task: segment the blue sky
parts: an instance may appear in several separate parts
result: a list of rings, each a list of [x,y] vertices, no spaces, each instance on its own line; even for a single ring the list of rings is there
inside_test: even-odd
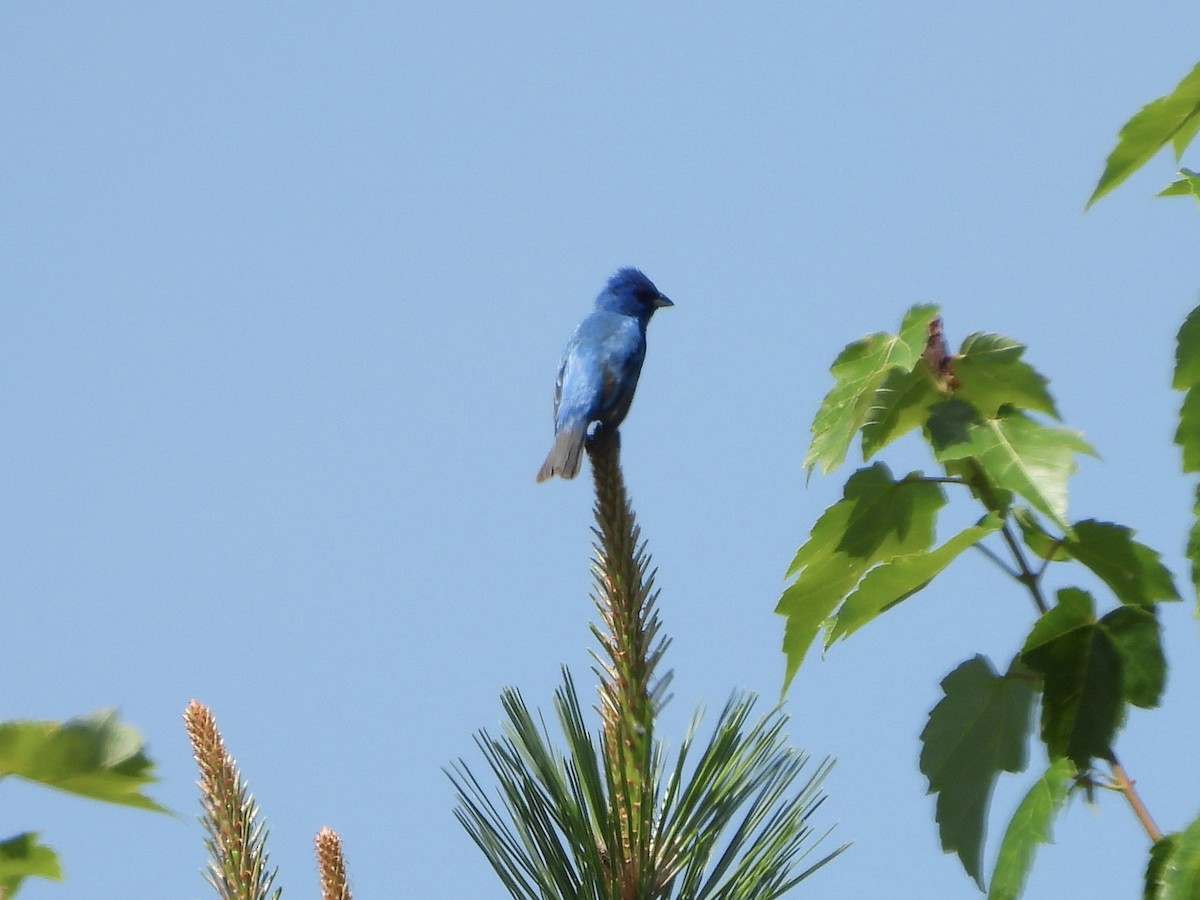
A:
[[[316,895],[311,836],[324,824],[342,833],[357,896],[503,897],[501,886],[451,815],[452,793],[439,768],[471,750],[474,730],[496,725],[505,684],[546,709],[564,661],[586,681],[590,484],[532,481],[550,441],[550,398],[560,348],[609,273],[638,264],[677,304],[652,322],[647,365],[623,438],[626,479],[657,566],[676,682],[663,729],[678,736],[697,704],[718,710],[734,687],[776,697],[784,671],[775,606],[788,560],[842,482],[803,476],[807,429],[839,349],[865,332],[894,327],[912,303],[940,303],[952,344],[978,329],[1015,335],[1051,383],[1064,416],[1100,449],[1073,480],[1072,513],[1131,524],[1186,582],[1182,553],[1192,491],[1169,441],[1177,400],[1168,389],[1174,331],[1197,298],[1198,211],[1188,201],[1152,199],[1173,171],[1164,157],[1085,215],[1082,210],[1121,122],[1196,63],[1192,4],[1055,4],[531,4],[507,8],[449,4],[6,4],[0,11],[0,278],[5,298],[0,321],[0,591],[5,617],[2,718],[62,718],[113,705],[143,732],[163,779],[153,792],[177,820],[4,784],[4,833],[35,827],[63,853],[69,882],[28,886],[28,898],[206,896],[193,770],[180,716],[192,696],[210,705],[266,814],[286,896]],[[788,699],[795,744],[838,760],[820,822],[854,847],[808,884],[822,898],[978,897],[954,859],[940,854],[916,742],[945,673],[978,651],[1005,665],[1031,621],[1031,607],[979,557],[968,557],[932,588],[801,670]],[[1172,677],[1163,710],[1133,714],[1117,748],[1164,829],[1180,828],[1200,811],[1200,778],[1191,762],[1200,707],[1197,631],[1189,602],[1164,615]],[[1117,797],[1072,805],[1039,857],[1027,897],[1138,896],[1146,842]],[[1033,773],[997,791],[1005,819]],[[925,464],[914,444],[889,456],[895,469]]]

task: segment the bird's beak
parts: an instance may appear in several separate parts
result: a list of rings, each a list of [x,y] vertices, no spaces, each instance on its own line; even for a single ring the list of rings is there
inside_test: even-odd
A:
[[[663,295],[659,294],[654,303],[654,308],[670,307],[674,305],[670,299]]]

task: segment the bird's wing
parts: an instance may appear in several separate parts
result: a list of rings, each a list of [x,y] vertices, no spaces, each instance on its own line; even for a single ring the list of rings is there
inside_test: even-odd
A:
[[[596,417],[598,404],[602,391],[603,368],[600,363],[598,344],[593,335],[581,325],[568,343],[563,355],[556,381],[554,415],[556,432],[564,428],[580,425],[584,427]]]
[[[573,337],[564,350],[556,377],[553,410],[553,420],[557,423],[559,410],[562,398],[564,382],[567,375],[573,348],[578,341]]]
[[[564,352],[556,384],[555,421],[558,430],[572,423],[601,420],[610,425],[618,425],[629,407],[645,353],[645,342],[637,321],[631,317],[605,311],[597,311],[590,315],[580,324]]]
[[[600,355],[602,372],[603,390],[597,415],[611,425],[618,425],[624,418],[630,406],[645,356],[645,342],[643,333],[636,319],[628,316],[617,316],[612,328],[605,334]]]

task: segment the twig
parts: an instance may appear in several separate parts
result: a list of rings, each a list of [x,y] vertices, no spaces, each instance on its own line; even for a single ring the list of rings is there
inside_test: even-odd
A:
[[[911,483],[926,483],[951,484],[969,486],[965,480],[959,477],[953,476],[930,476],[922,474],[911,474],[904,477],[901,481]]]
[[[1020,574],[1006,563],[1004,560],[988,547],[980,542],[973,545],[974,549],[980,552],[1007,574],[1015,580],[1020,580]]]
[[[593,595],[602,623],[592,629],[603,651],[594,655],[598,666],[601,715],[614,820],[619,823],[619,846],[608,848],[609,880],[616,884],[621,898],[648,897],[647,886],[656,882],[653,849],[654,793],[652,757],[654,720],[669,673],[657,679],[655,669],[666,648],[667,639],[658,637],[660,622],[655,607],[654,575],[625,488],[619,461],[619,431],[598,430],[587,444],[595,485],[595,558],[592,566],[596,589]]]
[[[1001,528],[1001,534],[1008,545],[1019,570],[1013,577],[1027,587],[1040,614],[1046,613],[1049,607],[1042,593],[1040,585],[1040,572],[1036,573],[1030,568],[1022,550],[1006,518]]]
[[[1113,751],[1109,748],[1105,757],[1111,769],[1117,789],[1124,795],[1132,810],[1152,842],[1158,842],[1163,836],[1137,791],[1134,782],[1128,775]]]

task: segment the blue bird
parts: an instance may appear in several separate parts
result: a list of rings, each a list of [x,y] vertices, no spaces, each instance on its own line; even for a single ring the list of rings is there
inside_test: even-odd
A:
[[[626,416],[633,398],[645,355],[647,324],[656,309],[673,305],[642,272],[633,268],[622,268],[613,275],[597,298],[594,310],[579,325],[565,348],[558,372],[554,405],[555,439],[550,452],[535,479],[540,483],[557,474],[570,480],[580,469],[583,449],[593,422],[607,429],[616,429]]]

